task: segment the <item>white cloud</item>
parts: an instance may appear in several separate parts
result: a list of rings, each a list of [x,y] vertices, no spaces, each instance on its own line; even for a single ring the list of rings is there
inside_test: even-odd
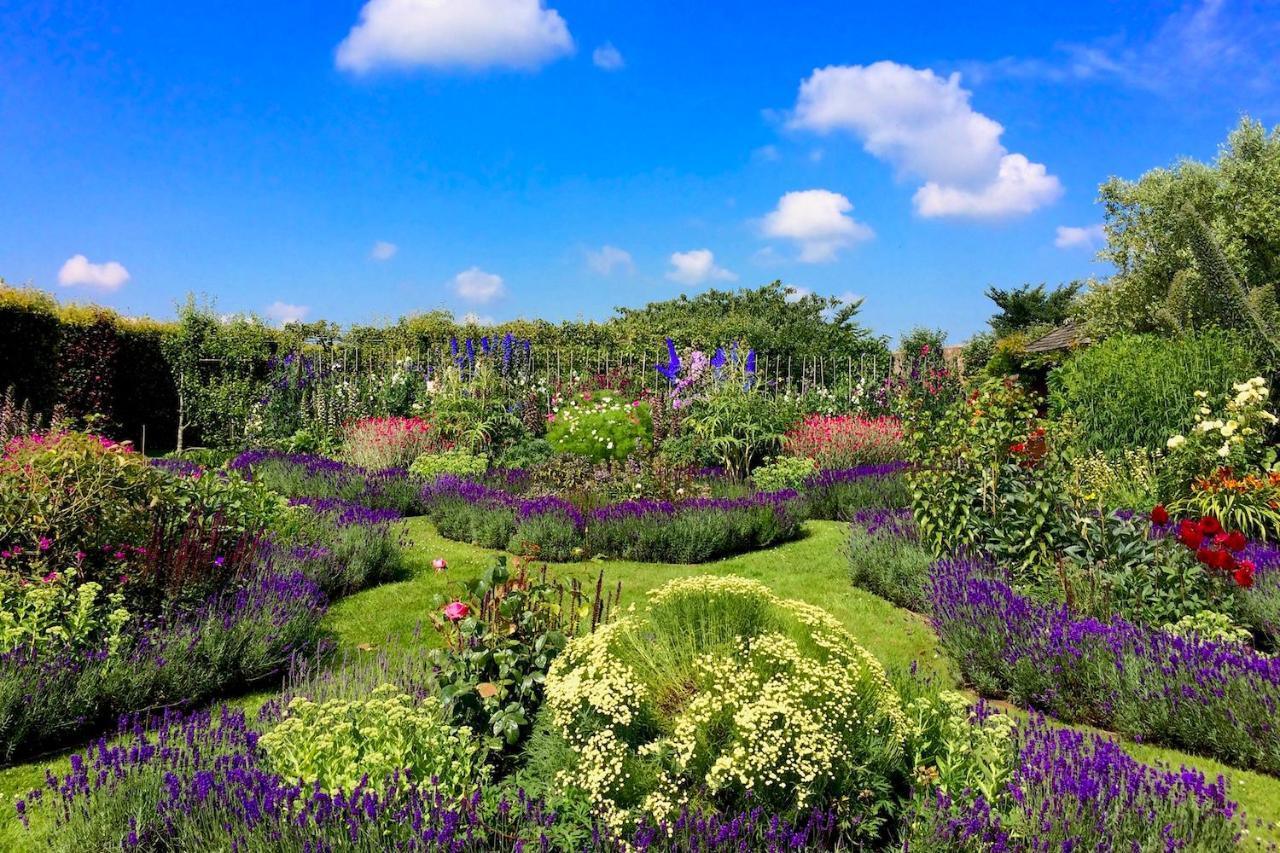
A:
[[[606,71],[614,71],[624,69],[625,61],[619,50],[610,42],[606,42],[593,50],[592,59],[595,66]]]
[[[990,218],[1029,213],[1056,200],[1063,191],[1057,177],[1048,174],[1045,165],[1031,162],[1022,154],[1009,154],[1002,157],[995,179],[989,183],[974,189],[945,185],[930,181],[918,190],[913,198],[918,212],[924,217],[959,216]]]
[[[605,276],[611,275],[616,269],[628,273],[633,273],[635,268],[633,259],[630,253],[622,249],[609,245],[604,245],[598,250],[588,250],[586,254],[587,264],[592,271]]]
[[[370,252],[370,257],[375,260],[380,261],[386,261],[393,257],[398,251],[398,246],[390,242],[380,240],[375,242]]]
[[[264,312],[266,316],[282,325],[292,322],[302,322],[310,312],[309,306],[292,304],[277,300],[267,307]]]
[[[455,292],[465,300],[477,303],[487,303],[505,295],[505,286],[501,276],[483,271],[478,267],[474,266],[455,275],[453,282]]]
[[[359,20],[336,50],[336,65],[341,69],[363,74],[381,67],[416,67],[481,69],[491,67],[534,69],[574,51],[574,43],[563,18],[555,10],[546,8],[542,0],[368,0],[361,10]]]
[[[114,292],[130,279],[130,274],[124,266],[115,260],[102,263],[91,263],[84,254],[76,254],[63,263],[58,274],[58,281],[61,286],[67,287],[82,286],[105,292]]]
[[[894,166],[899,175],[926,181],[915,197],[916,210],[924,216],[963,216],[990,217],[1028,212],[1055,200],[1061,193],[1061,183],[1040,164],[1029,162],[1024,155],[1009,153],[1000,140],[1004,126],[971,108],[969,91],[961,87],[959,73],[943,78],[929,69],[918,69],[884,60],[865,66],[830,66],[818,69],[802,82],[790,126],[819,132],[846,131],[860,138],[866,151]]]
[[[674,253],[669,257],[672,268],[665,276],[670,280],[684,284],[693,285],[713,280],[732,281],[738,278],[736,274],[715,264],[713,252],[706,248]]]
[[[1073,226],[1057,226],[1054,245],[1059,248],[1067,249],[1072,248],[1091,248],[1105,242],[1106,238],[1104,225],[1099,224],[1088,226],[1079,227]]]
[[[834,261],[838,251],[854,243],[870,239],[874,236],[873,229],[847,215],[854,207],[844,195],[823,189],[788,192],[781,197],[776,208],[764,217],[761,228],[765,236],[794,240],[800,247],[800,261],[810,263]]]

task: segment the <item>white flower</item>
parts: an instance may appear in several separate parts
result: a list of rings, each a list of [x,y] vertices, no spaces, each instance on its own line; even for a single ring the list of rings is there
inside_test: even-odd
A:
[[[1230,455],[1231,449],[1230,442],[1224,442],[1224,444],[1218,449],[1217,454],[1219,456],[1225,458]]]
[[[1223,437],[1229,437],[1234,434],[1237,427],[1237,421],[1228,421],[1219,430]]]
[[[1180,435],[1176,435],[1167,440],[1167,445],[1168,449],[1175,450],[1185,444],[1186,440],[1184,436]]]
[[[1194,393],[1195,397],[1202,399],[1209,397],[1206,391],[1200,390],[1196,390]]]

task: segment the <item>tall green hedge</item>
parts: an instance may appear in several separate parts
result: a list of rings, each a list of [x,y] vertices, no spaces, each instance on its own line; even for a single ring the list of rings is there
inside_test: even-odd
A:
[[[56,410],[70,417],[101,415],[103,431],[115,438],[142,445],[144,426],[148,453],[171,448],[176,428],[176,393],[171,372],[161,350],[162,337],[173,332],[170,325],[123,317],[100,307],[60,306],[50,296],[34,289],[0,287],[0,393],[12,385],[19,400],[29,400],[34,410],[48,416]]]
[[[1169,437],[1192,427],[1197,404],[1193,394],[1197,389],[1219,394],[1230,390],[1230,384],[1256,375],[1257,369],[1246,342],[1234,334],[1217,330],[1210,330],[1174,339],[1148,335],[1119,335],[1079,352],[1049,375],[1051,411],[1055,416],[1070,415],[1079,427],[1078,443],[1082,449],[1109,451],[1140,447],[1162,449]]]

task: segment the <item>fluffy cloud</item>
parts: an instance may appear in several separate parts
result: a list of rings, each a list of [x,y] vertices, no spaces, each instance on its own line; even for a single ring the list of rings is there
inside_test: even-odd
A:
[[[670,280],[689,285],[694,285],[709,281],[732,281],[738,278],[736,274],[715,264],[713,252],[706,248],[674,253],[670,256],[671,268],[665,276]]]
[[[865,66],[830,66],[817,70],[802,82],[790,126],[825,133],[844,130],[858,136],[867,152],[893,165],[900,176],[923,179],[925,183],[913,199],[920,215],[988,217],[1025,213],[1056,200],[1062,192],[1060,182],[1041,164],[1033,163],[1021,154],[1009,153],[1000,141],[1004,126],[971,108],[969,91],[961,87],[958,73],[944,78],[929,70],[883,61]]]
[[[130,279],[130,274],[124,266],[116,261],[108,261],[104,263],[91,263],[84,254],[76,254],[63,263],[58,274],[58,281],[61,286],[68,287],[81,286],[105,292],[114,292]]]
[[[282,325],[292,322],[299,322],[305,319],[310,312],[309,306],[292,304],[277,300],[267,307],[264,312],[266,316]]]
[[[393,257],[398,251],[398,247],[396,244],[381,240],[375,242],[370,252],[370,257],[375,260],[380,261],[386,261]]]
[[[609,245],[604,245],[598,250],[589,250],[586,254],[587,265],[592,271],[601,275],[611,275],[616,269],[629,273],[634,272],[634,262],[630,253],[622,249]]]
[[[459,273],[454,277],[453,284],[456,293],[464,300],[477,303],[487,303],[499,298],[505,294],[505,286],[501,276],[483,271],[478,267],[474,266],[464,271]]]
[[[619,50],[610,42],[606,42],[593,50],[592,59],[595,66],[606,71],[613,71],[620,70],[625,67],[625,61]]]
[[[787,192],[781,197],[776,208],[764,217],[761,228],[765,236],[795,240],[800,246],[800,260],[809,263],[834,261],[839,250],[853,243],[869,239],[874,236],[873,229],[847,215],[854,207],[844,195],[822,189]]]
[[[1058,248],[1068,249],[1073,248],[1091,248],[1105,242],[1106,237],[1103,225],[1100,224],[1080,227],[1072,226],[1057,226],[1054,244]]]
[[[555,10],[544,7],[543,0],[368,0],[361,10],[359,20],[336,50],[336,65],[341,69],[363,74],[381,67],[485,68],[494,67],[533,69],[573,52],[574,44],[564,20]]]
[[[1002,156],[995,180],[973,189],[930,181],[920,188],[913,197],[918,212],[925,217],[960,216],[979,218],[990,218],[1029,213],[1056,200],[1063,192],[1057,177],[1048,174],[1045,165],[1031,162],[1021,153]]]

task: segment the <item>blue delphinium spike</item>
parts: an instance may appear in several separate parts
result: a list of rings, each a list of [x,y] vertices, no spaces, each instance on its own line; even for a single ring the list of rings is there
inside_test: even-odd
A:
[[[472,339],[468,338],[465,343],[466,355],[466,360],[468,364],[474,365],[475,361],[475,348]]]
[[[668,352],[668,363],[665,365],[657,365],[655,369],[670,382],[675,384],[678,380],[681,364],[676,347],[672,339],[668,337],[666,341]]]

